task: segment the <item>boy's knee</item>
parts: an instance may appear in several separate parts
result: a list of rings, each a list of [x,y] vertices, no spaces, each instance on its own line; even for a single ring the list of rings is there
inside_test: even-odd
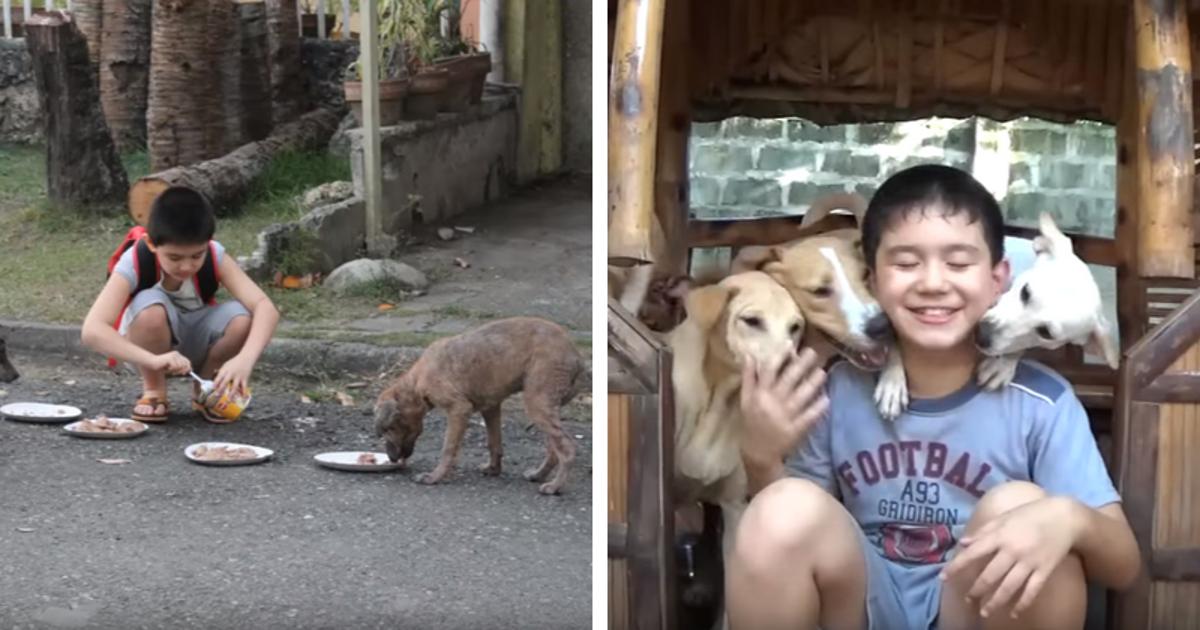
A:
[[[251,320],[249,316],[240,315],[231,319],[225,329],[223,336],[235,340],[239,343],[243,342],[248,335],[251,325]]]
[[[820,487],[808,480],[786,478],[775,482],[763,490],[752,500],[738,526],[734,551],[741,560],[752,565],[771,565],[822,540],[822,532],[828,534],[830,526],[836,522],[838,517],[836,501]]]
[[[989,520],[1022,505],[1036,501],[1046,497],[1047,493],[1040,487],[1030,482],[1018,481],[1011,481],[996,486],[984,494],[976,506],[972,520]]]
[[[164,332],[169,331],[169,320],[166,309],[162,304],[155,304],[146,307],[135,316],[130,324],[130,329],[136,329],[143,332]]]

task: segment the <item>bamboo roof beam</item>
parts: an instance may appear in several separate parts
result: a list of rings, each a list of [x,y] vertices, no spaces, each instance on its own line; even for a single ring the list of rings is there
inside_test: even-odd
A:
[[[1191,52],[1185,3],[1179,0],[1133,0],[1135,66],[1137,75],[1138,151],[1142,158],[1138,163],[1137,263],[1139,276],[1146,277],[1193,278],[1195,270],[1193,232],[1191,217],[1194,170]]]

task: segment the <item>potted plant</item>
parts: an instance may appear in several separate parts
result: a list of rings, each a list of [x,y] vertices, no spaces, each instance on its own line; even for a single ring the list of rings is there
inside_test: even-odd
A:
[[[453,0],[427,0],[435,4],[437,16],[435,27],[438,34],[435,64],[446,68],[465,85],[455,85],[455,102],[450,105],[459,109],[464,108],[466,104],[478,104],[481,100],[486,76],[491,70],[491,53],[482,50],[478,42],[471,42],[462,36],[461,25],[462,17],[459,3]],[[445,33],[441,32],[444,24]]]
[[[445,68],[432,64],[437,54],[439,33],[430,27],[438,19],[433,17],[443,0],[399,0],[399,20],[400,36],[407,46],[408,53],[406,61],[411,83],[405,108],[406,116],[413,119],[433,118],[442,107],[445,96],[450,85],[451,73]]]
[[[406,61],[406,45],[403,25],[405,0],[378,0],[379,30],[378,36],[381,55],[378,74],[380,110],[380,124],[384,126],[394,125],[403,119],[405,99],[410,89],[411,82]],[[345,98],[359,124],[362,125],[362,51],[359,56],[347,69],[347,78],[344,82]]]

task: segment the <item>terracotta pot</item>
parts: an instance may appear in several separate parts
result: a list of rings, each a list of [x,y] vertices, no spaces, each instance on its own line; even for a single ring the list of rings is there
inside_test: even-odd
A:
[[[450,83],[450,74],[445,68],[427,67],[422,69],[415,75],[411,77],[410,89],[405,104],[405,112],[407,117],[411,119],[427,119],[435,117]]]
[[[409,78],[392,78],[380,80],[379,85],[380,117],[380,126],[387,126],[395,125],[403,119],[405,97],[409,90]],[[362,125],[362,83],[357,81],[344,81],[345,98],[353,113],[358,124]]]
[[[466,110],[470,106],[471,84],[476,72],[471,59],[467,55],[445,58],[436,62],[434,67],[445,68],[449,74],[449,84],[441,105],[441,111],[458,112]]]

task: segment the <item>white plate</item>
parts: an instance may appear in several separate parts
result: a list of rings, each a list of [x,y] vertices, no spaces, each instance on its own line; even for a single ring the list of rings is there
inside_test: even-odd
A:
[[[42,403],[11,403],[0,407],[0,413],[12,421],[53,424],[70,422],[82,418],[83,412],[79,408],[66,405],[57,405]]]
[[[143,434],[149,429],[148,425],[139,421],[122,418],[109,418],[110,421],[119,425],[132,424],[138,427],[136,431],[122,433],[110,432],[92,432],[79,430],[80,426],[85,420],[76,421],[64,426],[63,430],[68,433],[77,437],[92,439],[127,439],[139,436]]]
[[[330,452],[317,454],[314,458],[318,465],[329,468],[338,470],[376,472],[391,471],[404,468],[405,464],[398,462],[390,462],[386,453],[354,451]],[[377,464],[359,464],[357,458],[364,453],[374,454]]]
[[[263,462],[271,458],[274,452],[270,449],[246,444],[223,442],[202,442],[187,446],[184,451],[185,457],[198,464],[214,466],[234,466],[255,464]],[[255,458],[236,460],[219,460],[215,461],[198,459],[193,454],[200,446],[206,446],[210,448],[226,446],[231,448],[246,447],[253,449],[257,454]]]

